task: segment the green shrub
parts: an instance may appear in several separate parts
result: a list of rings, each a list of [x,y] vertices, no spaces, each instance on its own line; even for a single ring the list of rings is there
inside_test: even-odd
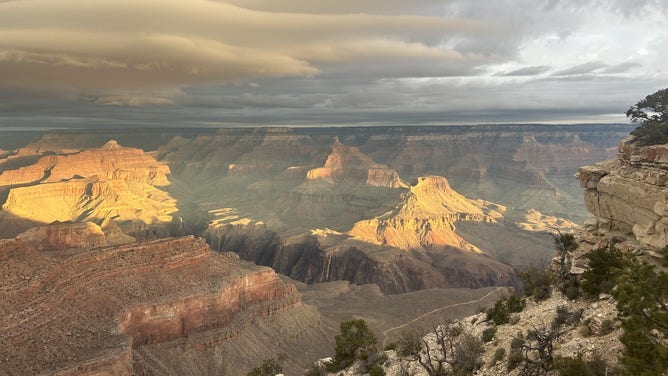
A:
[[[397,342],[397,354],[401,357],[414,356],[412,355],[417,354],[422,350],[421,333],[417,331],[413,330],[408,330],[401,333],[398,341]]]
[[[525,342],[525,339],[523,334],[522,333],[518,333],[511,341],[510,346],[511,349],[520,349]]]
[[[561,375],[568,376],[576,375],[589,376],[610,376],[617,375],[619,372],[615,369],[610,367],[604,359],[599,354],[594,354],[591,360],[585,360],[580,356],[576,358],[560,358],[555,360],[554,367],[557,372]]]
[[[260,367],[256,367],[247,374],[247,376],[272,376],[283,373],[282,365],[285,360],[285,355],[281,355],[277,358],[265,359]]]
[[[376,352],[375,346],[377,341],[375,336],[369,328],[364,320],[358,319],[354,319],[340,323],[340,334],[335,337],[335,356],[331,366],[328,366],[328,371],[336,372],[349,366],[356,360],[366,360],[372,354]]]
[[[609,319],[605,319],[607,320],[602,321],[600,330],[599,335],[603,336],[608,334],[614,331],[615,329],[614,321]]]
[[[612,367],[596,352],[591,359],[586,361],[587,367],[592,371],[593,375],[598,376],[614,376],[620,374],[620,370],[616,367]]]
[[[617,302],[617,307],[622,325],[623,333],[620,339],[625,346],[625,351],[621,360],[630,374],[637,375],[658,375],[668,369],[668,347],[660,339],[668,337],[668,310],[665,305],[668,300],[668,274],[662,271],[657,273],[652,266],[644,262],[637,261],[632,255],[625,260],[626,267],[617,276],[615,289],[611,291]]]
[[[486,319],[493,321],[497,325],[505,324],[509,322],[510,314],[506,306],[504,301],[500,300],[495,303],[494,307],[490,308],[487,312]]]
[[[590,252],[585,256],[589,261],[589,269],[582,274],[582,279],[581,286],[583,291],[588,295],[596,297],[602,293],[609,293],[614,286],[614,276],[623,266],[623,262],[621,253],[612,247],[603,247]]]
[[[484,351],[484,347],[480,340],[469,333],[463,333],[460,337],[457,345],[454,349],[452,367],[455,374],[467,375],[471,374],[481,366],[481,355]]]
[[[526,300],[514,294],[509,296],[506,300],[506,305],[510,313],[518,313],[522,311],[525,307],[526,305]]]
[[[489,342],[493,340],[495,336],[497,331],[496,327],[485,328],[482,334],[482,341],[485,343]]]
[[[558,371],[559,375],[570,376],[576,375],[581,376],[594,376],[593,372],[588,368],[585,362],[581,357],[576,358],[560,358],[555,361],[555,369]]]
[[[548,271],[532,267],[525,272],[519,273],[520,277],[524,282],[524,295],[533,297],[535,301],[539,302],[548,299],[551,295],[551,291],[553,280],[553,275]]]
[[[516,349],[511,349],[511,350],[508,356],[507,363],[507,371],[511,371],[517,368],[524,360],[523,354],[522,353],[520,349]]]
[[[510,343],[510,351],[508,355],[507,362],[507,367],[508,371],[511,371],[518,367],[523,361],[524,357],[521,350],[525,343],[525,338],[523,334],[519,331],[513,338]]]
[[[383,368],[379,364],[375,364],[370,370],[369,372],[370,376],[385,376],[386,374]]]
[[[396,351],[398,347],[398,342],[392,342],[384,346],[383,350],[385,351],[389,351],[393,350]]]
[[[570,300],[575,300],[581,297],[581,288],[579,280],[577,277],[569,274],[564,278],[566,279],[560,283],[559,289],[566,298]]]
[[[525,299],[520,298],[516,295],[512,295],[508,297],[497,301],[494,306],[487,311],[486,320],[492,321],[497,325],[505,324],[509,322],[511,313],[521,312],[524,308],[526,304]]]
[[[551,325],[552,329],[557,329],[564,325],[571,325],[579,323],[580,319],[582,315],[582,311],[576,311],[572,312],[568,310],[566,306],[558,306],[556,310],[557,314],[553,320]]]
[[[498,348],[495,352],[494,354],[490,365],[493,365],[502,360],[505,358],[506,352],[505,348]]]

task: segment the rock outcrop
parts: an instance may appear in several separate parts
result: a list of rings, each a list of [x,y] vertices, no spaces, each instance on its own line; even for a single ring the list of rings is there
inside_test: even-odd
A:
[[[668,145],[657,145],[645,147],[639,147],[633,144],[631,137],[620,143],[618,159],[580,168],[577,173],[581,187],[585,188],[584,199],[587,210],[596,216],[596,227],[599,231],[610,232],[620,232],[625,235],[632,235],[640,242],[650,247],[661,248],[668,244]]]
[[[385,165],[374,162],[372,158],[360,152],[358,148],[344,145],[336,138],[324,167],[313,169],[307,172],[307,179],[323,179],[332,183],[346,179],[357,181],[373,186],[379,187],[396,188],[404,188],[408,186],[400,180],[398,173]]]
[[[356,223],[350,232],[351,235],[361,240],[383,245],[387,245],[405,250],[415,250],[450,247],[475,252],[481,252],[478,248],[462,239],[455,231],[455,222],[462,221],[495,222],[503,216],[504,207],[480,200],[470,200],[453,190],[446,179],[440,176],[419,177],[417,184],[404,194],[402,201],[395,210],[373,219]]]
[[[32,228],[18,235],[17,238],[27,245],[31,250],[40,251],[59,251],[71,249],[86,249],[95,248],[108,245],[106,237],[100,226],[91,222],[71,223],[65,223],[55,222],[51,224]]]
[[[0,273],[3,277],[0,290],[0,367],[6,375],[42,374],[73,375],[112,374],[117,375],[144,374],[246,374],[249,365],[231,358],[223,350],[226,343],[243,334],[245,328],[272,321],[302,320],[302,331],[316,325],[317,316],[305,318],[300,297],[294,286],[282,281],[271,269],[240,261],[235,254],[221,254],[211,251],[202,239],[184,237],[67,253],[50,254],[37,252],[21,239],[0,241]],[[286,341],[286,346],[294,346],[286,336],[272,341]],[[70,245],[79,246],[81,242],[73,241]]]
[[[29,223],[44,223],[73,221],[78,222],[91,221],[101,224],[106,220],[114,220],[127,234],[142,237],[162,226],[161,232],[177,210],[175,200],[166,192],[157,188],[168,185],[169,167],[146,154],[140,149],[126,148],[111,140],[101,147],[65,155],[45,155],[32,164],[12,170],[4,170],[0,176],[0,192],[6,192],[6,199],[3,203],[0,219],[8,224],[1,235],[5,237],[15,236],[18,231],[25,230]],[[22,225],[15,222],[29,222]],[[10,228],[14,230],[7,233]]]

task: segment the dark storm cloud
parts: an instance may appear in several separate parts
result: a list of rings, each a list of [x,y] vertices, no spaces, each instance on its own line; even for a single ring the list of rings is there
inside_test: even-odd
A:
[[[446,2],[433,0],[308,1],[294,0],[96,0],[0,0],[0,125],[25,124],[27,119],[58,124],[182,125],[359,123],[364,124],[415,122],[438,123],[573,120],[609,119],[609,114],[618,114],[619,121],[626,107],[653,91],[668,85],[665,45],[668,40],[668,9],[664,1],[577,0],[454,0]]]

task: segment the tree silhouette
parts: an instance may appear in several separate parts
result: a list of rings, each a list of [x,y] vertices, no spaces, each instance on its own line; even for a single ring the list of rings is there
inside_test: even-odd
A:
[[[633,122],[641,125],[630,133],[635,137],[634,142],[642,146],[661,144],[668,143],[668,88],[657,91],[641,100],[627,110],[626,116]]]

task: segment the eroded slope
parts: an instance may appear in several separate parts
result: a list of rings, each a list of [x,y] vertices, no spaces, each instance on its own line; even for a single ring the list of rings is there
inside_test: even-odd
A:
[[[242,363],[225,353],[225,342],[243,333],[246,327],[269,320],[279,320],[284,325],[301,326],[304,333],[317,326],[317,315],[302,304],[295,287],[280,280],[272,270],[240,261],[236,255],[215,253],[200,239],[185,237],[80,251],[44,254],[33,250],[22,240],[4,240],[0,242],[0,266],[3,279],[0,291],[0,348],[1,368],[10,375],[38,374],[128,374],[145,372],[151,374],[183,373],[219,374],[225,370],[245,368]],[[178,359],[201,365],[197,368],[180,368]],[[274,337],[273,341],[291,341]],[[219,357],[211,356],[213,351],[218,351]]]

